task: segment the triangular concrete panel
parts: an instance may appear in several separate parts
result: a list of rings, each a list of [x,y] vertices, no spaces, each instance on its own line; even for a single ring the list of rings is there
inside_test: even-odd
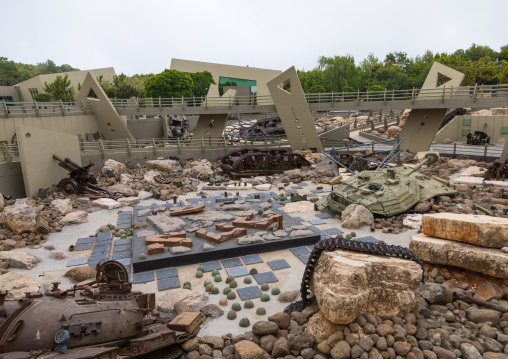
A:
[[[429,72],[423,85],[422,84],[422,89],[430,89],[446,87],[447,88],[460,86],[465,75],[462,73],[440,63],[434,62]],[[451,79],[443,84],[437,87],[439,73]]]
[[[309,106],[306,100],[305,95],[297,74],[295,67],[293,66],[267,83],[267,85],[291,146],[292,150],[305,150],[314,149],[322,152],[323,148],[317,133]],[[278,85],[287,81],[288,79],[291,84],[291,93],[283,89]]]
[[[89,102],[92,106],[99,129],[104,139],[108,140],[119,139],[134,139],[125,122],[120,116],[100,85],[96,79],[88,72],[77,96],[77,102],[85,101]],[[97,99],[88,97],[91,89],[97,97]]]

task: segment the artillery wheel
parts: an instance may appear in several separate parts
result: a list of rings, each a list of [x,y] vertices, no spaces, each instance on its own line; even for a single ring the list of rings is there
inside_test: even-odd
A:
[[[71,178],[64,178],[59,182],[58,187],[59,191],[63,193],[68,196],[68,195],[72,195],[76,194],[77,195],[81,193],[81,188],[78,182],[75,180]]]
[[[129,282],[129,278],[127,270],[124,265],[114,260],[109,260],[100,265],[97,269],[96,278],[97,283],[120,282],[127,283]]]

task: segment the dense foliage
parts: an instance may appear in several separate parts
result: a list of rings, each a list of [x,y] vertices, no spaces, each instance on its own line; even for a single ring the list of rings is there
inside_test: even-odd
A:
[[[466,86],[508,83],[508,45],[502,47],[499,53],[489,47],[474,44],[466,50],[460,49],[451,54],[426,51],[424,55],[411,58],[404,52],[390,52],[382,62],[371,53],[357,65],[353,57],[349,55],[319,58],[317,67],[308,71],[303,70],[298,72],[301,83],[305,92],[312,93],[319,86],[325,88],[326,92],[357,91],[371,91],[407,89],[414,87],[421,88],[434,60],[466,74],[462,84]]]
[[[80,70],[69,65],[65,64],[58,66],[52,60],[48,60],[45,62],[37,63],[37,65],[18,63],[9,60],[5,57],[0,57],[0,86],[11,86],[34,77],[38,75],[74,71]]]
[[[181,97],[192,97],[194,92],[193,80],[190,75],[180,71],[166,69],[162,72],[149,78],[145,87],[145,95],[148,97],[160,97],[164,98]]]

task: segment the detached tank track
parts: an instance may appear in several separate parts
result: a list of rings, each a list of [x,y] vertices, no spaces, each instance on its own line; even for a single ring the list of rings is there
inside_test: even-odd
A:
[[[314,247],[309,257],[302,280],[300,292],[302,299],[287,306],[284,310],[285,313],[290,314],[295,311],[301,311],[311,302],[308,298],[310,291],[310,282],[314,272],[318,259],[323,251],[331,251],[344,249],[374,254],[378,254],[390,256],[397,256],[414,261],[422,267],[422,283],[425,282],[424,277],[425,271],[423,263],[415,253],[408,249],[400,246],[394,245],[378,244],[355,241],[337,237],[320,241]]]
[[[171,180],[163,177],[162,175],[156,175],[158,176],[154,176],[154,180],[159,183],[163,184],[167,184],[171,183]]]

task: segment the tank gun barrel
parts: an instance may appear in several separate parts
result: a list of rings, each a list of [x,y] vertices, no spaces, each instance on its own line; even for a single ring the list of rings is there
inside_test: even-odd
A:
[[[410,174],[417,172],[422,166],[435,162],[435,160],[434,156],[427,156],[431,153],[429,153],[422,161],[415,165],[409,173]]]

